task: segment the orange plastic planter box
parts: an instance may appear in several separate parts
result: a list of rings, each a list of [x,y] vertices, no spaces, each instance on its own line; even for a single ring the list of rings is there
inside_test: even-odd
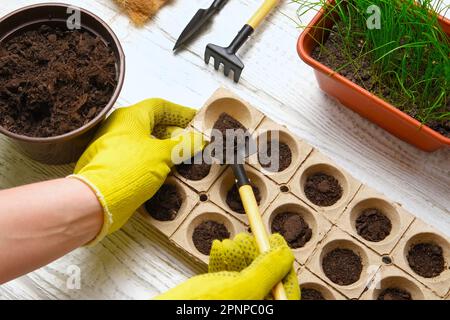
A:
[[[325,12],[323,8],[314,18],[300,36],[297,47],[300,57],[309,65],[313,67],[319,86],[323,91],[339,100],[343,104],[352,110],[383,128],[392,134],[424,151],[431,152],[450,145],[450,139],[431,129],[387,102],[356,84],[314,59],[311,55],[314,49],[318,44],[316,39],[324,39],[324,29],[330,29],[333,25],[333,20],[330,18],[324,18]],[[445,32],[450,36],[450,20],[440,16],[439,21],[443,27]]]

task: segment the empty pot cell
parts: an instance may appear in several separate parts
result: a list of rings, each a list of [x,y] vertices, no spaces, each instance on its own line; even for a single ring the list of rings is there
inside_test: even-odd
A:
[[[209,254],[212,244],[215,239],[220,240],[232,238],[237,234],[241,232],[245,232],[245,226],[237,220],[212,203],[208,202],[199,204],[187,218],[171,238],[179,247],[206,264],[209,258]]]
[[[366,292],[361,297],[362,300],[433,300],[440,298],[434,294],[419,282],[395,266],[382,266],[379,270],[373,281]]]
[[[253,132],[264,117],[263,114],[243,101],[226,89],[218,89],[207,102],[204,107],[200,111],[192,124],[194,128],[200,131],[209,137],[211,136],[211,130],[221,115],[224,113],[241,123],[243,127],[247,128],[249,132]]]
[[[305,268],[301,268],[298,273],[298,279],[301,289],[301,301],[318,300],[345,300],[346,298],[328,285],[322,280],[311,272]]]
[[[351,236],[335,227],[328,234],[313,255],[311,259],[307,262],[307,267],[328,283],[350,299],[358,299],[365,288],[367,283],[373,278],[380,265],[379,257],[372,252],[372,251],[356,241]]]
[[[450,248],[449,239],[421,221],[416,219],[395,248],[393,255],[394,264],[398,266],[432,290],[437,293],[440,297],[444,297],[447,293],[450,287],[450,271],[449,266]]]
[[[334,223],[341,215],[360,187],[362,185],[343,170],[339,168],[330,160],[315,150],[314,150],[294,176],[290,182],[290,186],[293,193],[312,207],[317,211],[325,214],[328,219]]]
[[[349,233],[381,255],[389,255],[393,249],[414,219],[412,215],[407,213],[402,207],[397,204],[389,202],[387,198],[367,186],[363,186],[358,192],[345,211],[337,223],[339,227]]]
[[[305,142],[297,138],[288,130],[284,127],[267,118],[265,118],[257,129],[257,151],[249,159],[250,164],[279,184],[287,183],[292,177],[300,165],[307,157],[311,152],[313,148]]]
[[[319,215],[315,214],[313,210],[293,195],[289,194],[280,194],[264,213],[263,220],[267,226],[267,229],[273,233],[279,233],[284,237],[288,244],[293,250],[296,259],[300,264],[304,265],[311,255],[319,242],[324,238],[326,234],[331,228],[331,223],[327,220]]]
[[[223,175],[215,182],[210,191],[210,199],[212,201],[244,223],[248,225],[248,220],[244,211],[235,182],[235,178],[231,168],[227,168]],[[250,166],[246,165],[245,168],[248,176],[252,184],[259,206],[261,212],[263,212],[273,200],[278,192],[278,187],[269,179]]]
[[[139,210],[145,218],[165,235],[170,237],[194,207],[198,201],[198,196],[190,188],[174,177],[169,177],[164,184],[153,197],[142,206]]]

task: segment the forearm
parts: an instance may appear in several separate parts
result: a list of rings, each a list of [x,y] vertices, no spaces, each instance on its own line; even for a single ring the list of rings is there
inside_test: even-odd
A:
[[[96,197],[89,187],[80,181],[66,178],[39,183],[7,190],[0,191],[0,284],[41,267],[51,262],[94,239],[99,232],[103,224],[103,210]]]

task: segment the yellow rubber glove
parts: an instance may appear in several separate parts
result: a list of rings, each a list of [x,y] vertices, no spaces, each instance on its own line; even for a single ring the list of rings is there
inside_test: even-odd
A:
[[[300,289],[293,265],[294,257],[290,249],[281,235],[277,234],[271,236],[270,241],[272,250],[259,256],[254,237],[247,234],[238,234],[234,240],[214,241],[211,251],[209,267],[209,273],[194,277],[165,293],[157,297],[157,299],[178,300],[186,299],[191,300],[260,300],[271,297],[270,290],[282,279],[289,300],[300,300]]]
[[[202,136],[193,132],[186,133],[181,127],[186,127],[195,115],[196,111],[161,99],[149,99],[127,108],[121,108],[113,112],[99,130],[92,142],[77,163],[74,173],[70,178],[76,178],[83,181],[93,189],[104,209],[104,224],[100,233],[91,244],[95,244],[107,235],[121,228],[139,207],[146,201],[152,197],[163,184],[175,161],[183,161],[188,159],[203,148]],[[174,133],[180,135],[173,137]]]

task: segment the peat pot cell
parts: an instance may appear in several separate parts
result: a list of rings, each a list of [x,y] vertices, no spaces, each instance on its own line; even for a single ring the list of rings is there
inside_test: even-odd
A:
[[[312,209],[291,194],[280,194],[276,199],[269,207],[263,215],[263,220],[267,226],[268,230],[272,233],[278,233],[283,236],[293,251],[296,259],[300,264],[304,265],[313,252],[317,245],[331,228],[331,223],[327,220],[319,215],[315,214]]]
[[[349,205],[337,223],[339,227],[349,233],[381,255],[389,255],[393,249],[414,219],[414,217],[406,212],[401,206],[390,202],[382,195],[374,191],[367,186],[363,186]]]
[[[361,299],[366,300],[420,300],[439,299],[436,295],[417,281],[395,266],[384,266],[379,269],[378,274],[374,279],[373,283],[369,287],[368,291],[364,293]]]
[[[312,300],[345,300],[346,298],[336,291],[329,286],[323,281],[315,275],[305,268],[304,268],[299,271],[298,275],[298,279],[301,289],[301,300],[307,301]]]
[[[328,234],[307,264],[308,268],[317,274],[335,288],[350,299],[359,298],[366,286],[373,277],[379,266],[379,258],[370,250],[366,248],[355,240],[348,234],[334,227]]]
[[[312,147],[303,141],[298,139],[284,127],[267,118],[266,117],[257,129],[258,136],[256,140],[257,144],[257,151],[249,159],[250,164],[279,184],[287,183],[292,177],[300,165],[312,151]]]
[[[194,128],[202,132],[209,137],[211,136],[211,130],[221,115],[226,114],[239,122],[244,127],[250,131],[248,132],[253,132],[263,118],[263,114],[243,101],[241,100],[229,91],[224,89],[220,89],[213,94],[213,95],[207,102],[204,108],[202,108],[192,124]]]
[[[450,271],[449,267],[450,247],[448,239],[420,221],[416,220],[395,249],[393,255],[394,263],[437,293],[439,296],[444,297],[450,286]]]
[[[348,204],[353,198],[361,184],[347,174],[342,170],[337,168],[332,162],[318,152],[314,150],[311,155],[300,168],[293,178],[290,183],[292,192],[319,212],[323,212],[330,221],[335,222],[345,209]]]
[[[245,232],[245,226],[241,223],[226,213],[218,207],[211,203],[202,203],[194,209],[194,210],[183,223],[173,236],[172,239],[178,246],[193,256],[206,263],[208,262],[209,254],[212,244],[215,239],[220,240],[232,238],[237,234],[241,232]]]
[[[169,177],[163,185],[150,200],[148,200],[140,210],[147,219],[163,233],[167,236],[171,236],[187,215],[194,207],[198,200],[197,195],[188,187],[174,177]]]
[[[214,184],[211,189],[210,194],[211,201],[212,201],[230,213],[238,219],[247,224],[248,222],[235,182],[235,178],[232,169],[228,168],[224,173]],[[251,167],[246,165],[245,168],[248,176],[252,184],[255,195],[261,212],[263,212],[275,197],[278,191],[278,187],[273,182]]]

